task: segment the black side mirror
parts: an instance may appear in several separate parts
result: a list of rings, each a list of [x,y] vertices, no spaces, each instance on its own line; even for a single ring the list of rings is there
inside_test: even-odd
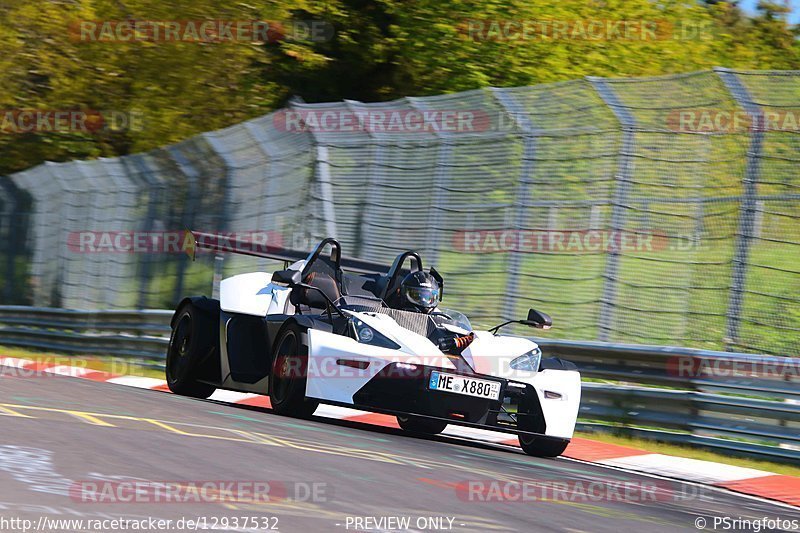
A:
[[[538,311],[534,309],[530,309],[526,320],[520,321],[524,324],[533,327],[541,329],[550,329],[552,326],[552,320],[550,316],[542,312]]]
[[[532,327],[546,330],[552,328],[552,320],[550,316],[542,312],[530,309],[526,320],[515,320],[507,321],[493,328],[489,329],[489,331],[496,334],[499,330],[501,328],[509,324],[518,323]]]
[[[285,284],[290,286],[300,284],[302,279],[302,275],[301,271],[288,269],[274,272],[271,282]]]
[[[439,296],[441,301],[443,298],[443,288],[444,282],[443,278],[439,272],[435,268],[431,267],[430,272],[431,276],[436,280],[439,285],[440,292]]]

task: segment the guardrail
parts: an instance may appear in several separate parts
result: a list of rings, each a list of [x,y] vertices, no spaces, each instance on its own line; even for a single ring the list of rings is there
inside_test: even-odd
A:
[[[89,311],[19,306],[0,306],[0,345],[24,347],[61,352],[105,355],[151,359],[164,359],[170,331],[169,322],[173,312],[165,310],[115,310]]]
[[[536,338],[544,353],[565,358],[577,364],[583,377],[590,380],[583,385],[580,428],[588,430],[613,432],[781,461],[796,462],[800,460],[800,358],[766,356],[685,348],[567,341]]]
[[[800,358],[774,357],[681,348],[566,341],[535,338],[547,355],[563,357],[576,363],[585,379],[579,425],[580,429],[621,433],[644,438],[709,448],[733,454],[759,457],[776,461],[797,462],[800,458]],[[160,310],[84,311],[16,306],[0,306],[0,344],[71,353],[112,355],[164,361],[172,311]]]

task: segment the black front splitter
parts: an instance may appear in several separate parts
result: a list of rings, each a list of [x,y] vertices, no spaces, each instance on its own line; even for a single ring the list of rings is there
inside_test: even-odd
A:
[[[351,404],[340,402],[334,402],[325,400],[320,403],[370,412],[403,417],[413,417],[455,425],[472,428],[507,433],[512,435],[545,439],[549,441],[569,443],[571,439],[550,436],[539,433],[519,430],[515,428],[475,423],[455,419],[408,412],[388,409],[356,404]]]

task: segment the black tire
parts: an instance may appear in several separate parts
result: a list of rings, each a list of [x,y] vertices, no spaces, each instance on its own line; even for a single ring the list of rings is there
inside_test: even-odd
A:
[[[526,454],[537,457],[543,457],[552,458],[560,456],[565,450],[569,444],[569,440],[542,438],[544,437],[527,437],[519,435],[519,442],[522,449]]]
[[[302,341],[303,329],[296,324],[292,323],[285,326],[279,333],[273,349],[273,362],[269,379],[269,392],[272,408],[276,413],[303,418],[310,417],[319,405],[318,401],[305,397],[308,360],[307,348]]]
[[[205,399],[212,395],[216,390],[214,386],[198,382],[196,378],[200,364],[213,348],[213,341],[211,337],[213,330],[209,325],[212,321],[205,314],[190,303],[183,306],[177,314],[168,347],[165,367],[166,379],[169,388],[173,393],[198,398]]]
[[[432,435],[438,434],[444,431],[448,424],[440,421],[422,418],[397,416],[397,421],[400,427],[405,431],[413,433]]]

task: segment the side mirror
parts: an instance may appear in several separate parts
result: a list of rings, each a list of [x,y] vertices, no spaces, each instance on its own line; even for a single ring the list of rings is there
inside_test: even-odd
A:
[[[290,286],[300,284],[302,277],[301,271],[288,269],[274,272],[271,282],[285,284]]]
[[[526,320],[520,322],[524,324],[533,327],[541,329],[550,329],[552,326],[552,320],[550,316],[542,312],[538,311],[534,309],[530,309]]]
[[[443,278],[439,272],[435,268],[431,267],[429,271],[432,277],[436,280],[439,285],[440,291],[440,300],[443,299],[443,288],[444,282]]]
[[[526,320],[515,320],[507,321],[493,328],[489,329],[489,331],[496,334],[501,328],[509,324],[518,323],[532,327],[546,330],[551,328],[552,324],[552,320],[550,316],[542,312],[530,309]]]

